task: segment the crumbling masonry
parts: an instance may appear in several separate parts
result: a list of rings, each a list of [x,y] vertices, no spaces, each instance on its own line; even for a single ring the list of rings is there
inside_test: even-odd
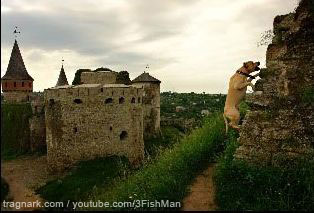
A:
[[[236,152],[235,157],[241,159],[258,164],[281,166],[287,165],[287,162],[294,160],[302,156],[313,156],[314,144],[314,120],[313,113],[314,73],[314,5],[313,1],[307,0],[303,0],[295,12],[287,15],[277,16],[274,21],[274,37],[272,43],[268,47],[266,58],[267,62],[267,68],[262,70],[260,74],[261,79],[257,81],[256,86],[257,92],[247,99],[252,111],[247,114],[243,123],[240,134],[239,142],[241,145]]]

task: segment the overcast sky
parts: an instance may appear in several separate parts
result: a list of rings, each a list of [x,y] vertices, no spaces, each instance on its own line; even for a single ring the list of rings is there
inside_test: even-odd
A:
[[[221,93],[226,93],[229,77],[247,60],[259,61],[265,67],[265,59],[266,47],[256,47],[263,32],[272,28],[273,18],[277,15],[292,12],[297,4],[297,0],[1,0],[1,76],[5,74],[14,40],[14,26],[18,26],[21,33],[18,37],[18,41],[27,70],[34,79],[34,90],[38,91],[55,85],[58,77],[63,56],[65,70],[68,80],[71,84],[77,69],[82,68],[95,69],[99,67],[107,67],[117,71],[125,70],[129,71],[131,79],[135,78],[145,70],[146,64],[150,66],[149,73],[162,81],[161,86],[161,91]]]

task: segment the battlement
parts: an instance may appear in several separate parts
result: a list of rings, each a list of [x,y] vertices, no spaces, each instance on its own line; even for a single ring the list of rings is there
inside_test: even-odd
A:
[[[53,101],[64,101],[69,103],[71,102],[76,103],[80,102],[81,103],[87,102],[89,103],[100,102],[104,102],[112,104],[130,103],[135,104],[142,104],[142,102],[144,91],[142,87],[138,86],[132,86],[121,84],[108,84],[104,85],[98,84],[81,84],[83,85],[72,86],[66,85],[68,86],[63,86],[51,88],[45,90],[45,100],[48,101],[53,99]]]

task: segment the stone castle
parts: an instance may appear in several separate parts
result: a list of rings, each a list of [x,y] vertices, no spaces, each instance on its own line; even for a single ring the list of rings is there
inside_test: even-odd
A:
[[[31,146],[34,150],[38,147],[47,146],[47,162],[51,171],[60,171],[73,165],[79,161],[92,159],[97,157],[115,155],[127,157],[133,165],[139,164],[144,159],[144,139],[160,135],[160,81],[145,72],[131,82],[128,71],[116,72],[106,68],[99,68],[95,70],[80,70],[79,83],[75,85],[69,85],[62,65],[56,86],[44,90],[43,94],[37,94],[33,92],[33,79],[27,72],[16,39],[6,74],[2,78],[2,83],[4,102],[30,102],[33,110],[33,116],[30,120],[30,128]]]

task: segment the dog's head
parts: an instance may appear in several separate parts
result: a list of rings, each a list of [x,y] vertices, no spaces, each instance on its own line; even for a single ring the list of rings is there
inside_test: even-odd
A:
[[[250,73],[260,70],[259,66],[260,64],[260,62],[259,62],[247,61],[249,62],[245,62],[244,61],[243,66],[248,72],[249,73]]]

